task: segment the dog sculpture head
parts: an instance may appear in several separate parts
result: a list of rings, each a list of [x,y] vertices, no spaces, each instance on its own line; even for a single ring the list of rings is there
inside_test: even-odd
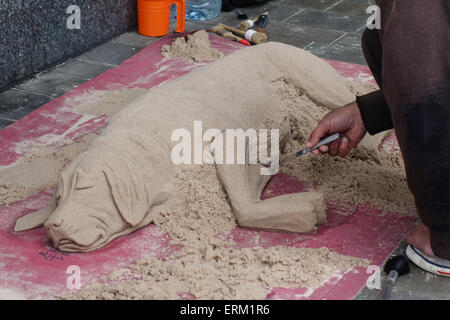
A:
[[[166,145],[148,134],[141,135],[136,133],[132,129],[126,128],[125,132],[97,138],[91,148],[78,156],[60,174],[54,199],[47,207],[17,219],[14,231],[22,231],[31,229],[44,225],[55,247],[63,251],[91,251],[103,246],[119,236],[130,233],[152,222],[153,214],[164,207],[163,205],[174,194],[170,181],[173,174],[173,168]]]
[[[131,232],[140,227],[146,215],[154,204],[156,199],[150,195],[148,184],[144,179],[144,174],[139,170],[143,167],[129,153],[104,147],[90,150],[84,153],[73,161],[61,174],[58,182],[56,196],[56,207],[44,224],[45,228],[55,247],[64,251],[89,251],[99,248],[118,236]]]

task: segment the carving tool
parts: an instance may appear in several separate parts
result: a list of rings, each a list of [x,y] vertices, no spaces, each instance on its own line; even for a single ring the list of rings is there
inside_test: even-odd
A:
[[[243,10],[237,9],[236,8],[235,12],[237,16],[238,19],[246,19],[248,18],[247,14],[242,11]]]
[[[318,148],[323,145],[330,143],[336,140],[340,137],[340,133],[336,133],[322,140],[311,148],[306,148],[299,151],[290,155],[280,162],[280,166],[299,157],[313,150]]]
[[[254,27],[258,20],[263,16],[267,16],[268,14],[268,12],[264,12],[263,14],[258,17],[257,17],[253,19],[248,19],[244,21],[241,22],[239,27],[240,29],[245,31],[249,29]]]
[[[264,13],[260,15],[255,23],[255,25],[254,27],[262,28],[266,28],[267,25],[269,21],[269,12],[264,12]]]
[[[266,27],[269,20],[269,17],[268,12],[266,12],[264,13],[258,17],[258,19],[255,24],[253,28],[253,30],[266,34],[266,35],[269,39],[268,31],[267,33]]]
[[[398,278],[403,275],[408,274],[410,271],[409,265],[406,257],[402,256],[397,256],[387,261],[385,265],[384,270],[388,275],[387,279],[385,281],[381,291],[376,299],[379,300],[388,300],[391,298],[392,290]]]

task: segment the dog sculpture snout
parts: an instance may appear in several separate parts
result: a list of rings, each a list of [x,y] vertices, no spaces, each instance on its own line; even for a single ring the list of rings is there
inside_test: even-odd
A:
[[[47,220],[44,227],[49,228],[56,230],[60,228],[63,222],[63,219],[60,217],[56,218],[52,218]]]
[[[63,231],[66,229],[63,225],[63,221],[62,217],[54,218],[54,214],[46,221],[44,225],[45,229],[52,240],[54,247],[58,248],[60,245],[61,241],[64,241],[64,239],[67,239],[67,232]]]
[[[87,207],[83,207],[82,203],[70,199],[61,202],[59,206],[55,209],[44,224],[46,230],[55,247],[61,250],[68,251],[80,251],[79,248],[88,248],[101,246],[107,237],[106,226],[108,219],[107,215]],[[79,213],[73,220],[71,213],[75,211]]]

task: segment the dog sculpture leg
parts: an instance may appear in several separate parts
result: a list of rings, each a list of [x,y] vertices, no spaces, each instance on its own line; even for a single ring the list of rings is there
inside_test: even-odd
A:
[[[314,232],[317,225],[326,222],[325,206],[322,194],[315,192],[308,192],[284,195],[264,200],[260,200],[261,195],[271,176],[261,175],[260,171],[262,164],[256,164],[228,165],[224,164],[216,166],[218,170],[218,175],[229,197],[235,215],[240,226],[272,230],[279,230],[292,232],[307,233]],[[280,134],[280,144],[286,143],[286,138],[290,132],[290,128],[285,128]],[[248,154],[248,145],[246,151]]]

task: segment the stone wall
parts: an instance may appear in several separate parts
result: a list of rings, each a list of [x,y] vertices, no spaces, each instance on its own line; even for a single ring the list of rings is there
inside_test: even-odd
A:
[[[136,26],[137,22],[137,0],[0,0],[0,92],[17,83],[51,66],[78,55]],[[68,29],[67,20],[72,28],[76,19],[69,19],[76,11],[66,12],[70,5],[77,5],[80,10],[80,29]]]

